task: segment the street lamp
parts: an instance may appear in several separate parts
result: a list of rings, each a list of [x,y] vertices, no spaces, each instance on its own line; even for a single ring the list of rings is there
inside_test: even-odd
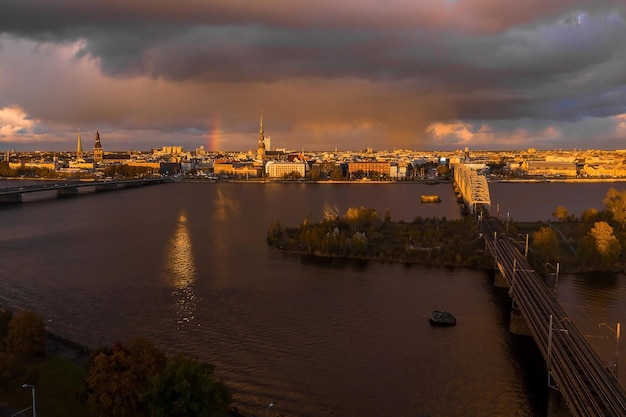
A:
[[[33,417],[36,417],[36,410],[35,393],[35,389],[34,385],[24,384],[23,383],[22,388],[26,388],[30,387],[32,390],[32,405],[12,415],[11,417],[17,416],[27,410],[32,408],[33,412]]]
[[[604,322],[600,323],[599,322],[599,327],[605,326],[607,328],[614,332],[616,336],[616,340],[615,355],[613,367],[614,371],[614,375],[617,380],[618,374],[618,369],[619,349],[619,345],[621,326],[620,322],[617,322],[616,327],[616,329],[614,329],[605,323]]]
[[[549,329],[547,351],[547,357],[546,361],[547,369],[548,387],[555,388],[551,384],[551,361],[552,339],[554,330],[567,334],[570,332],[566,329],[560,328],[553,328],[553,315],[549,315]],[[558,321],[561,322],[564,320],[569,320],[568,316],[563,318]]]
[[[555,271],[554,276],[555,274],[554,292],[556,296],[557,291],[558,281],[560,269],[560,264],[558,261],[555,266],[549,263],[546,263],[545,265],[553,268]]]

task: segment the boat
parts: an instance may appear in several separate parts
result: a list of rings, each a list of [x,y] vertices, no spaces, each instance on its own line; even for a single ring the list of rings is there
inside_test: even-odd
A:
[[[438,195],[421,195],[421,202],[424,203],[438,203],[442,201]]]
[[[430,316],[429,319],[430,324],[434,326],[456,326],[456,318],[450,313],[446,311],[440,310],[434,310]]]

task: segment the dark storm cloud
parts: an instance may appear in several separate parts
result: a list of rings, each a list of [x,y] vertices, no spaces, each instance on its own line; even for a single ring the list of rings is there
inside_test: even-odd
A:
[[[626,55],[626,31],[624,3],[606,0],[590,2],[564,0],[511,2],[487,0],[359,0],[303,2],[292,0],[255,1],[251,0],[107,1],[62,0],[53,2],[30,0],[0,0],[0,35],[60,46],[72,45],[76,61],[92,61],[108,79],[130,81],[147,78],[184,87],[191,104],[177,97],[178,108],[170,114],[155,103],[145,103],[129,93],[122,106],[111,99],[97,108],[91,107],[91,119],[105,116],[128,127],[145,124],[166,130],[171,124],[202,126],[197,120],[177,113],[197,102],[211,110],[220,106],[228,110],[231,126],[246,120],[262,105],[284,118],[282,132],[293,130],[307,119],[340,126],[342,118],[353,136],[366,131],[384,138],[402,138],[407,143],[418,138],[431,123],[461,120],[521,121],[536,120],[576,121],[589,117],[608,117],[625,113]],[[35,102],[28,107],[40,117],[62,111]],[[0,95],[5,107],[17,101]],[[246,113],[230,115],[243,106],[245,96]],[[193,94],[215,97],[212,103]],[[261,99],[252,92],[264,91]]]

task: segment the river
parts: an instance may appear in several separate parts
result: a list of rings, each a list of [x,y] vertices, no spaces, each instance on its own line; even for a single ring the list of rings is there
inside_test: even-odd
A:
[[[234,405],[247,414],[275,416],[428,416],[543,415],[545,404],[545,366],[531,340],[511,335],[507,329],[507,293],[493,289],[491,272],[356,262],[322,261],[285,254],[267,246],[264,238],[270,223],[278,219],[283,226],[295,226],[305,219],[320,220],[326,207],[334,207],[342,214],[351,206],[374,207],[382,214],[389,208],[393,220],[411,221],[418,216],[461,217],[450,184],[299,184],[175,183],[60,200],[37,201],[0,209],[0,304],[16,310],[31,309],[44,317],[50,330],[94,348],[139,336],[148,337],[170,352],[183,351],[215,363],[217,373],[234,391]],[[626,288],[622,275],[588,276],[562,275],[556,295],[604,360],[613,361],[615,342],[611,328],[626,314]],[[602,199],[611,184],[489,184],[493,209],[508,214],[515,220],[547,220],[559,204],[576,216],[589,207],[602,208]],[[459,322],[455,328],[432,328],[426,318],[434,307],[449,309]],[[420,194],[440,194],[441,204],[420,204]]]

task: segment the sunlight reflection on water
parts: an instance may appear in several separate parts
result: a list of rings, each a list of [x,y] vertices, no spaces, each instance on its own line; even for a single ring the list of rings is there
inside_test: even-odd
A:
[[[197,300],[195,289],[196,272],[192,248],[192,244],[188,229],[186,213],[183,211],[179,214],[178,225],[168,245],[164,259],[164,273],[168,282],[172,284],[174,288],[172,295],[176,306],[178,329],[182,328],[188,323],[193,322],[197,304]]]

